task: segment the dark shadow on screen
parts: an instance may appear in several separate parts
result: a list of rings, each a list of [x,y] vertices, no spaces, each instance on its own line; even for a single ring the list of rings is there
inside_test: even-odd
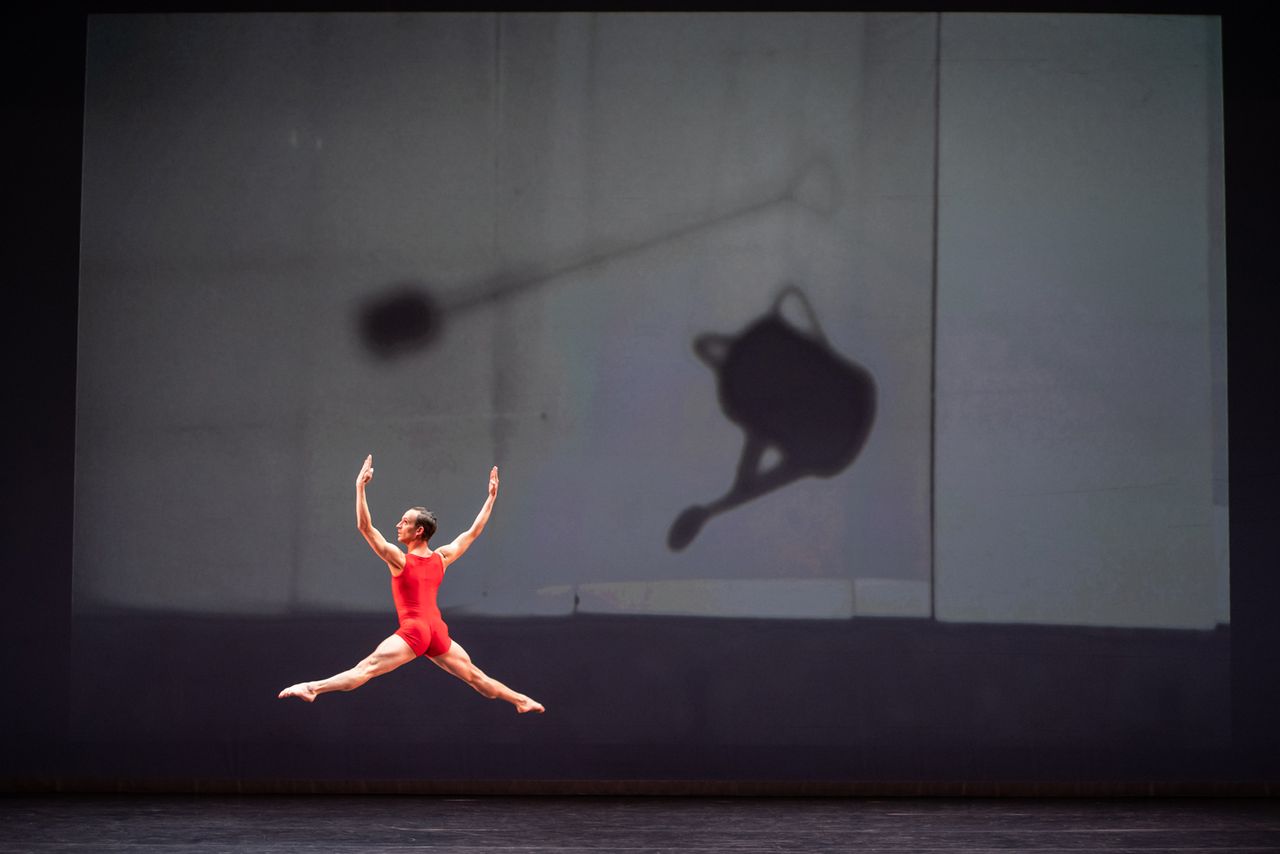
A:
[[[501,270],[494,274],[441,292],[421,282],[392,282],[362,302],[357,311],[360,337],[367,349],[379,359],[392,359],[421,351],[435,344],[450,318],[547,285],[559,278],[597,271],[610,264],[670,244],[689,241],[732,222],[777,209],[795,210],[824,221],[843,203],[842,187],[834,169],[824,157],[816,157],[788,179],[781,189],[762,188],[728,208],[702,214],[701,218],[623,243],[597,246],[582,254],[560,262],[550,261]]]
[[[716,374],[720,404],[726,416],[744,430],[745,440],[732,485],[724,495],[709,503],[689,507],[676,518],[668,534],[668,548],[678,551],[689,545],[709,519],[806,476],[833,477],[849,466],[857,457],[871,431],[876,409],[876,384],[867,369],[843,356],[829,344],[807,299],[799,288],[789,284],[779,294],[768,312],[735,336],[707,333],[697,337],[692,347]],[[781,311],[789,298],[799,304],[810,324],[808,330],[790,323]],[[760,467],[765,453],[772,448],[780,455],[778,461],[767,468]]]
[[[389,286],[384,293],[365,302],[359,311],[359,326],[362,340],[373,354],[381,359],[391,359],[417,350],[430,344],[439,334],[441,323],[439,307],[428,289],[415,282],[400,282]]]

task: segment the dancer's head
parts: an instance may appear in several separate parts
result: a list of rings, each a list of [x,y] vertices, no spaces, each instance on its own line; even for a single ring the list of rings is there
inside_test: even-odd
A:
[[[403,543],[407,543],[417,540],[428,541],[434,534],[437,528],[437,521],[435,515],[424,507],[419,506],[408,509],[396,526],[398,540]]]

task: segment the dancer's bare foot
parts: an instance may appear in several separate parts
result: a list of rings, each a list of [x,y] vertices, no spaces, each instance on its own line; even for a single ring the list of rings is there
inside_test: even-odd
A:
[[[520,699],[516,704],[516,710],[518,714],[522,714],[530,712],[545,713],[545,707],[541,704],[526,696]]]
[[[283,690],[278,694],[278,698],[296,697],[307,702],[314,702],[317,695],[311,688],[309,683],[300,683]]]

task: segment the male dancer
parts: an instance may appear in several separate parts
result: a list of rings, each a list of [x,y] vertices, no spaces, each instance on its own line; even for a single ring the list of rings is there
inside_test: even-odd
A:
[[[364,487],[373,478],[372,455],[367,456],[356,482],[356,516],[358,529],[375,552],[390,569],[393,595],[401,627],[354,668],[323,680],[296,684],[280,692],[278,698],[295,697],[312,703],[320,693],[354,690],[376,676],[383,675],[425,653],[433,663],[467,683],[486,698],[507,700],[521,713],[545,711],[543,705],[491,678],[473,664],[467,652],[449,636],[436,602],[436,593],[448,566],[466,551],[482,531],[490,515],[498,488],[497,466],[490,472],[488,498],[470,528],[450,543],[433,551],[427,543],[438,525],[433,513],[421,507],[410,508],[396,525],[398,541],[405,545],[405,551],[387,542],[371,522]]]

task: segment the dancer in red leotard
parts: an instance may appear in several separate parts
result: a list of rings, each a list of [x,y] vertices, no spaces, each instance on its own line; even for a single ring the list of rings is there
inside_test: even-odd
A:
[[[450,543],[432,551],[427,542],[436,530],[436,517],[423,507],[410,508],[396,525],[397,539],[406,549],[390,544],[372,524],[364,489],[373,476],[372,455],[367,456],[356,482],[356,525],[372,549],[385,561],[391,573],[392,592],[401,626],[355,667],[323,680],[299,683],[281,691],[278,698],[295,697],[311,703],[321,693],[353,690],[375,677],[387,673],[423,654],[447,672],[457,676],[487,698],[507,700],[520,712],[545,712],[543,705],[490,677],[474,665],[466,651],[450,638],[436,602],[436,594],[448,566],[466,551],[482,531],[490,515],[497,492],[498,476],[496,465],[490,473],[488,498],[470,528]]]
[[[444,564],[439,552],[434,552],[428,557],[424,558],[414,554],[407,554],[404,571],[392,577],[392,591],[401,627],[394,633],[407,643],[417,656],[425,654],[432,658],[446,653],[451,642],[436,601],[436,595],[444,574]]]

